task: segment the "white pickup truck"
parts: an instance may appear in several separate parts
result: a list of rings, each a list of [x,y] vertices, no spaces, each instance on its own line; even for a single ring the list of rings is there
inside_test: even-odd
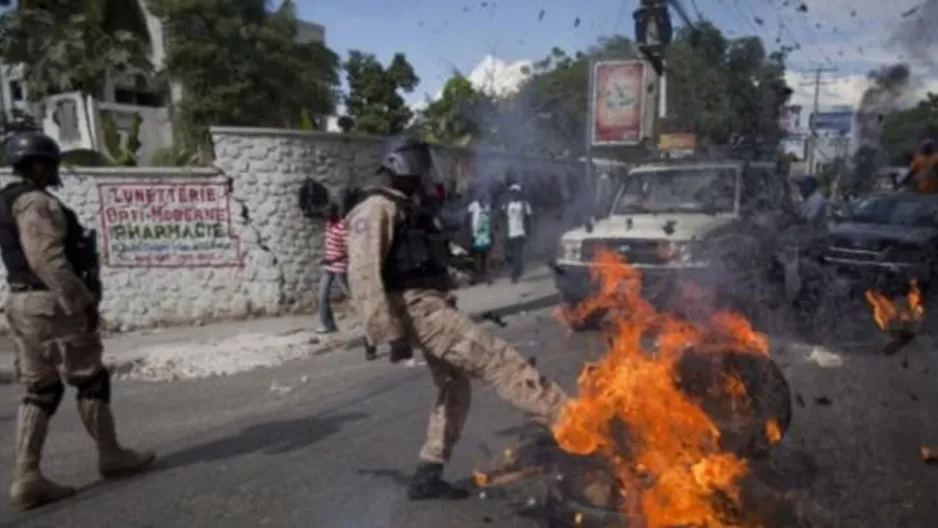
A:
[[[642,272],[644,292],[653,300],[666,296],[683,280],[690,280],[712,291],[747,290],[746,280],[764,282],[770,279],[761,271],[751,277],[741,277],[751,270],[773,270],[774,280],[785,280],[770,246],[775,227],[793,218],[794,206],[787,178],[777,172],[773,164],[741,161],[703,161],[690,159],[665,161],[640,165],[613,183],[608,195],[613,197],[605,215],[567,232],[561,238],[554,263],[555,282],[564,304],[577,304],[595,291],[595,283],[589,278],[589,266],[599,248],[604,247],[621,254],[627,262]]]

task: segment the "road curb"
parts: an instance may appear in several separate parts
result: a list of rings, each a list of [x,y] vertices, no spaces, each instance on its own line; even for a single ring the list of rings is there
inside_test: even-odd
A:
[[[555,292],[550,294],[533,294],[513,304],[489,309],[477,310],[468,313],[469,317],[474,321],[478,322],[489,321],[501,324],[500,318],[524,312],[545,308],[555,303],[559,297]],[[319,350],[313,352],[310,356],[318,356],[333,353],[338,350],[351,350],[365,345],[361,335],[336,340],[326,344]],[[129,373],[134,366],[142,362],[142,357],[122,361],[118,360],[106,361],[105,364],[113,376],[119,376]],[[0,368],[0,385],[14,384],[14,371],[10,368]]]

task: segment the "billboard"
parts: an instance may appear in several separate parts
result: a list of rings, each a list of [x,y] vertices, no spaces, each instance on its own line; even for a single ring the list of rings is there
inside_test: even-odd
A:
[[[798,132],[801,127],[800,118],[803,106],[798,105],[794,105],[790,106],[786,106],[782,108],[779,119],[779,127],[787,134],[794,134]]]
[[[670,134],[664,133],[659,136],[658,148],[662,151],[693,151],[696,147],[696,138],[695,134],[689,133],[672,133]]]
[[[853,108],[833,111],[812,113],[810,117],[810,124],[813,129],[824,130],[831,130],[845,135],[850,133],[852,129],[854,114]]]
[[[594,63],[590,83],[590,145],[595,146],[633,146],[639,144],[645,137],[645,90],[647,66],[643,61],[632,60],[628,61],[601,61]]]

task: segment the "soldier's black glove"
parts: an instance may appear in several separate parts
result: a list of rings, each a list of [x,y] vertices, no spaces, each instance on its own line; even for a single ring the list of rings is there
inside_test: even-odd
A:
[[[391,363],[397,363],[401,361],[408,360],[413,358],[413,349],[407,339],[400,339],[390,343],[390,351],[389,358]]]

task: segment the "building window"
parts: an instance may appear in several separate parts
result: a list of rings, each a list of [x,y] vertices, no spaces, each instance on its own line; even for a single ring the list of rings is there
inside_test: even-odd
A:
[[[11,99],[14,102],[20,102],[24,100],[24,96],[22,84],[20,81],[11,81],[9,84]]]
[[[115,88],[114,97],[116,103],[142,106],[153,107],[160,107],[164,106],[162,95],[152,92],[125,89],[119,88]]]

